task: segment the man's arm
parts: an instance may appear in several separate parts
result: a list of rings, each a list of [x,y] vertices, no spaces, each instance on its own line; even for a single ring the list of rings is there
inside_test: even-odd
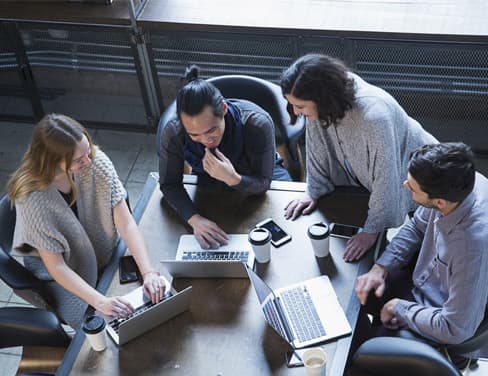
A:
[[[194,205],[183,185],[184,155],[184,147],[183,145],[184,135],[182,127],[176,119],[167,124],[162,133],[161,140],[161,154],[159,162],[160,188],[166,200],[182,219],[192,227],[195,237],[203,249],[216,248],[220,245],[226,244],[228,239],[226,234],[217,224],[198,214]]]
[[[376,296],[381,297],[385,289],[385,280],[388,274],[392,270],[408,264],[420,248],[424,235],[428,219],[432,209],[419,208],[412,219],[407,223],[391,241],[381,256],[376,262],[368,273],[359,276],[356,282],[355,289],[356,294],[362,305],[364,305],[371,290],[375,290]]]
[[[422,288],[423,292],[421,296],[422,301],[416,302],[401,300],[395,305],[395,315],[401,323],[406,324],[412,330],[437,342],[450,344],[460,343],[472,336],[484,317],[487,301],[488,267],[488,257],[486,253],[486,244],[482,245],[483,241],[479,242],[467,238],[462,240],[464,233],[459,236],[450,236],[445,244],[446,248],[437,250],[438,254]],[[436,305],[433,300],[437,298],[438,300],[446,299],[444,303]],[[440,286],[435,286],[437,280]],[[458,230],[464,232],[463,228]]]
[[[276,153],[275,140],[274,124],[271,118],[267,113],[254,111],[245,119],[244,128],[244,150],[248,161],[250,165],[250,174],[243,174],[239,171],[237,171],[242,178],[238,184],[233,186],[234,189],[246,194],[259,194],[265,192],[269,187],[272,179]]]
[[[159,175],[160,189],[169,205],[173,208],[182,219],[186,222],[197,212],[190,198],[183,185],[184,161],[184,154],[183,143],[184,135],[181,126],[177,120],[171,120],[165,127],[161,136],[161,154],[159,160]]]
[[[388,270],[396,269],[408,264],[419,251],[422,244],[429,219],[434,213],[435,210],[421,207],[416,210],[413,216],[399,231],[388,245],[385,250],[376,262],[378,264],[384,267]]]

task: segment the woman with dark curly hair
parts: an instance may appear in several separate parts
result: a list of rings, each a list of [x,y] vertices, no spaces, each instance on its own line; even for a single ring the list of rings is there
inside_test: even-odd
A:
[[[338,186],[364,186],[370,193],[368,215],[362,232],[352,237],[348,242],[344,257],[346,261],[358,260],[374,244],[379,233],[386,228],[400,226],[407,213],[415,208],[414,202],[401,185],[406,177],[407,165],[411,152],[424,144],[436,142],[435,138],[423,129],[417,121],[409,117],[393,97],[383,90],[368,83],[348,70],[341,61],[325,55],[309,54],[300,58],[284,72],[281,81],[282,92],[288,101],[288,109],[293,123],[301,114],[307,118],[306,141],[307,194],[288,203],[285,209],[285,218],[294,220],[301,214],[308,214],[315,208],[318,198],[331,192]]]

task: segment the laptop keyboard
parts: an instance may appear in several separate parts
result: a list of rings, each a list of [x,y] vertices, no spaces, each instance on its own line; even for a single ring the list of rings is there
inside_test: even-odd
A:
[[[305,286],[298,286],[295,288],[283,291],[281,293],[282,302],[286,309],[290,317],[290,323],[297,338],[301,342],[311,340],[326,335],[325,331],[311,297]]]
[[[182,260],[195,260],[218,261],[236,261],[247,262],[249,254],[249,251],[241,251],[238,250],[234,251],[198,251],[183,251],[182,256]]]
[[[137,308],[132,315],[129,316],[124,318],[116,318],[112,320],[108,323],[118,335],[119,331],[119,326],[124,322],[137,316],[146,311],[152,307],[159,304],[172,295],[169,291],[164,296],[164,298],[159,302],[155,304],[154,304],[150,301],[147,302],[143,305]]]

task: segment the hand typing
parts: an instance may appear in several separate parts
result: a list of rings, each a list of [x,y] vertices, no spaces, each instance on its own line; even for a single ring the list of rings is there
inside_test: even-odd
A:
[[[203,249],[217,248],[228,243],[228,236],[217,224],[210,220],[197,214],[195,214],[187,221],[193,229],[195,238]]]
[[[134,313],[134,309],[130,303],[121,297],[105,297],[97,303],[95,307],[98,311],[107,316],[110,316],[118,318],[123,318],[129,316]]]

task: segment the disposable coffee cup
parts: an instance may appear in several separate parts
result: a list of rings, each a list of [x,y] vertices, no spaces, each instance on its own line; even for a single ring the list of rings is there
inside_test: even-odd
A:
[[[327,354],[322,348],[318,347],[316,348],[312,348],[308,349],[303,353],[302,358],[305,368],[307,376],[326,376],[326,368]]]
[[[321,258],[327,256],[329,253],[329,241],[330,227],[326,224],[322,222],[317,223],[313,224],[308,228],[307,234],[311,241],[314,253],[316,257]]]
[[[101,317],[97,315],[92,315],[85,318],[82,328],[93,350],[98,351],[102,351],[106,348],[107,344],[106,333],[106,325],[105,320]]]
[[[271,254],[270,249],[271,233],[267,229],[261,228],[254,228],[249,234],[248,240],[251,244],[254,252],[256,261],[260,263],[266,263],[270,261]]]

